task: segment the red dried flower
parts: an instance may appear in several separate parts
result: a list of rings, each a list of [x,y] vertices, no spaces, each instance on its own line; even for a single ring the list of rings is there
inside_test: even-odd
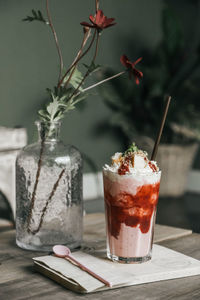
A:
[[[100,31],[111,26],[117,24],[112,22],[116,19],[112,18],[108,18],[104,15],[102,10],[98,10],[95,16],[90,15],[90,17],[89,18],[92,24],[85,22],[83,22],[79,23],[84,26],[90,27],[91,28],[95,28]]]
[[[122,55],[120,59],[121,63],[128,69],[130,78],[132,77],[132,74],[134,76],[136,84],[138,85],[139,84],[139,80],[143,77],[143,73],[137,69],[136,70],[135,65],[141,61],[142,59],[142,57],[141,57],[134,62],[131,62],[126,55]]]

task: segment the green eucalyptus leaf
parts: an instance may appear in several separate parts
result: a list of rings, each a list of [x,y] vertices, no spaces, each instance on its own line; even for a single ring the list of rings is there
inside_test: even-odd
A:
[[[38,114],[45,117],[46,115],[46,114],[45,110],[40,110],[39,109]]]
[[[79,91],[82,91],[83,90],[82,86],[81,82],[82,84],[83,78],[84,78],[82,74],[77,68],[76,66],[75,71],[73,68],[72,70],[65,78],[64,83],[63,81],[63,85],[68,81],[69,77],[71,76],[70,82],[69,80],[69,82],[74,89],[76,90],[78,88]],[[71,75],[71,72],[73,72],[72,77]],[[79,88],[80,83],[81,85]]]
[[[100,65],[95,65],[95,64],[93,61],[90,65],[84,64],[83,64],[86,69],[87,69],[90,74],[95,72],[99,70],[101,67]]]
[[[48,112],[44,110],[39,110],[38,113],[41,119],[45,121],[50,121],[50,118]]]
[[[37,14],[35,10],[33,9],[32,8],[32,13],[35,18],[37,18]]]
[[[57,98],[58,97],[54,97],[54,98],[53,102],[50,102],[47,107],[47,112],[48,112],[50,116],[50,120],[54,120],[54,118],[59,109],[59,102]]]
[[[45,20],[45,18],[43,16],[42,12],[40,10],[36,11],[37,10],[32,9],[32,14],[31,16],[27,16],[27,17],[23,19],[23,21],[27,21],[31,22],[34,21],[38,21],[42,22],[46,24],[48,24],[47,20]]]

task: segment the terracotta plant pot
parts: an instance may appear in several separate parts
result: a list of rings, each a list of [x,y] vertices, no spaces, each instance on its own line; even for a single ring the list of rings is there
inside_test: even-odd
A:
[[[194,144],[186,145],[160,144],[156,159],[160,168],[162,171],[160,192],[160,196],[166,196],[177,197],[183,195],[185,191],[189,171],[190,171],[192,164],[198,148],[198,143],[192,143]],[[148,152],[149,156],[151,155],[153,147],[153,140],[146,137],[143,137],[140,143],[140,147]]]

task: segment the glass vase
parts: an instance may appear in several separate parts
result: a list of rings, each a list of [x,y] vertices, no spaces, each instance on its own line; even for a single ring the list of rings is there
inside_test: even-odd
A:
[[[38,122],[36,124],[38,129],[39,137],[38,142],[27,146],[19,153],[16,162],[16,242],[18,246],[25,249],[43,251],[51,251],[54,244],[61,244],[66,245],[72,249],[80,246],[82,240],[83,222],[82,180],[82,160],[79,151],[74,147],[70,145],[65,145],[59,140],[60,130],[60,122]]]

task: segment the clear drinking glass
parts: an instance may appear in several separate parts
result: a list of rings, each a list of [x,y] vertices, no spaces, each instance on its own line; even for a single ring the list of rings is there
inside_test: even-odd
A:
[[[144,262],[150,260],[152,255],[152,247],[156,214],[156,210],[158,199],[161,174],[161,171],[156,172],[149,174],[143,174],[139,175],[134,174],[120,175],[107,170],[103,170],[104,191],[107,236],[107,255],[110,260],[126,263],[131,263]]]
[[[70,145],[65,145],[59,140],[60,132],[60,122],[36,122],[38,130],[39,136],[38,142],[27,146],[20,153],[17,158],[16,165],[16,240],[17,245],[25,249],[45,251],[51,251],[54,244],[64,244],[71,248],[71,249],[80,246],[82,240],[83,224],[82,178],[82,159],[78,150],[74,147]]]

